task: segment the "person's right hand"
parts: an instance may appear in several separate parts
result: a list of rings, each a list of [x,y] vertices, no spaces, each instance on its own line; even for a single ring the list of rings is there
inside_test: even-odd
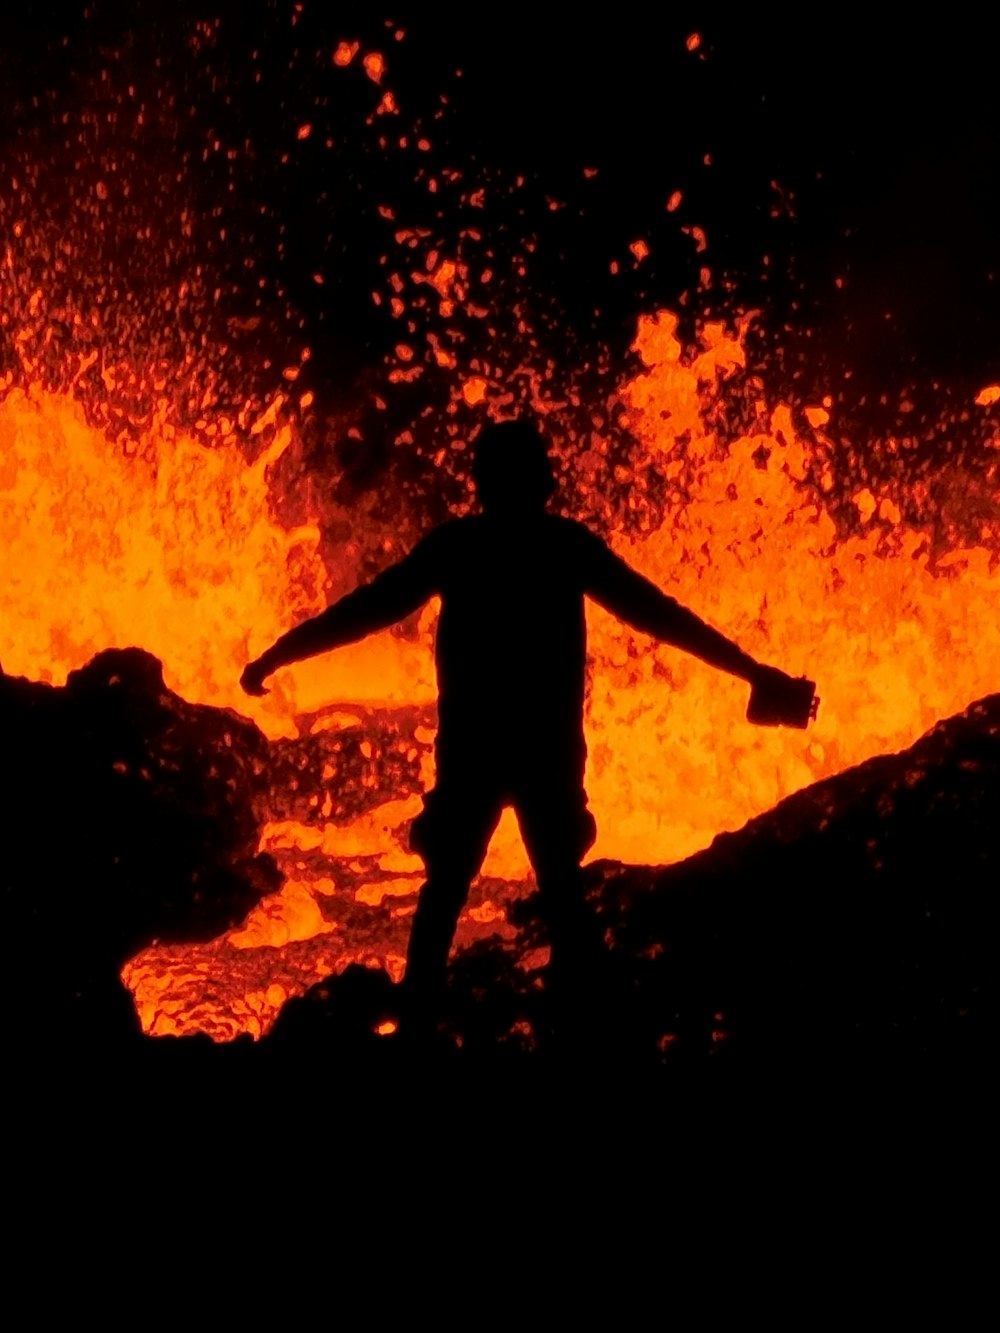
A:
[[[747,720],[757,725],[780,725],[805,728],[816,715],[818,707],[814,682],[804,677],[795,678],[777,668],[757,664],[751,680],[751,694],[747,709]]]

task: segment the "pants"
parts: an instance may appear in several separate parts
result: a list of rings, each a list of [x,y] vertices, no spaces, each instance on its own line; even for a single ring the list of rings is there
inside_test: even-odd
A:
[[[549,978],[568,980],[585,968],[595,946],[597,927],[584,902],[580,861],[596,838],[596,828],[580,778],[580,765],[527,762],[516,773],[487,771],[481,766],[445,769],[437,786],[424,799],[424,809],[411,826],[410,845],[424,860],[428,879],[421,890],[408,949],[405,985],[414,1006],[435,1008],[444,987],[449,950],[471,881],[481,866],[505,805],[513,806],[536,878],[552,951]]]

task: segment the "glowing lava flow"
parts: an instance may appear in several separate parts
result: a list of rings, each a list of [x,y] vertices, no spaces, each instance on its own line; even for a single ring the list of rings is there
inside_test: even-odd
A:
[[[171,427],[164,413],[131,456],[86,422],[81,405],[69,394],[11,390],[0,404],[0,520],[5,536],[4,636],[0,656],[6,672],[58,683],[103,647],[139,645],[161,657],[169,686],[190,700],[249,712],[269,736],[295,734],[294,716],[332,697],[402,702],[433,695],[429,677],[415,673],[404,646],[389,641],[345,653],[330,673],[303,672],[259,705],[250,703],[237,682],[253,647],[324,605],[320,529],[313,521],[288,532],[272,518],[267,472],[294,440],[290,424],[273,429],[280,400],[257,426],[272,427],[274,439],[249,467],[234,440],[211,449]]]
[[[675,472],[695,476],[658,530],[619,549],[637,567],[764,659],[816,677],[824,697],[819,722],[807,733],[761,730],[743,720],[747,688],[670,649],[649,644],[596,609],[590,615],[593,674],[588,713],[589,789],[601,830],[594,855],[644,862],[672,861],[706,845],[719,830],[736,828],[792,791],[874,754],[906,746],[935,721],[996,686],[982,643],[989,641],[998,581],[985,550],[955,553],[942,562],[948,574],[932,576],[920,533],[898,531],[895,556],[885,556],[884,532],[837,541],[832,521],[803,483],[810,445],[796,430],[788,407],[773,413],[768,430],[723,445],[706,421],[706,405],[743,357],[739,341],[716,328],[700,356],[686,363],[671,315],[641,320],[637,345],[647,368],[621,392],[632,430],[651,453],[676,454]],[[245,928],[228,936],[225,950],[254,949],[255,1007],[227,1030],[264,1031],[286,995],[348,961],[380,962],[398,977],[421,865],[405,849],[406,825],[419,808],[416,798],[383,806],[356,826],[273,824],[264,831],[264,845],[286,858],[290,879],[281,896],[258,908]],[[384,878],[349,889],[357,904],[394,905],[378,939],[334,937],[316,902],[336,894],[337,869],[377,865]],[[512,820],[504,821],[483,873],[507,883],[525,880],[527,868]],[[168,1019],[156,990],[152,955],[144,968],[136,959],[136,987],[155,1031],[188,1029]],[[324,844],[332,875],[310,882],[297,878],[295,855]],[[502,885],[474,896],[471,914],[503,924]],[[188,965],[174,953],[158,965],[183,975]],[[859,519],[870,522],[876,506],[858,496]],[[209,967],[213,945],[199,951],[200,966]],[[824,424],[825,409],[813,411],[814,429]],[[272,993],[262,983],[281,972]],[[222,958],[212,970],[218,986]],[[207,1025],[219,1033],[217,1013]]]
[[[983,649],[996,633],[994,612],[1000,581],[987,549],[953,551],[931,573],[926,535],[904,528],[893,502],[858,493],[858,535],[839,539],[831,517],[804,481],[814,445],[797,430],[789,407],[777,407],[760,431],[723,445],[706,422],[705,404],[744,357],[739,340],[710,326],[702,354],[685,365],[673,315],[641,319],[637,347],[647,368],[622,391],[632,430],[651,451],[666,455],[668,474],[693,476],[655,533],[618,549],[635,566],[759,658],[818,681],[822,702],[818,721],[805,733],[755,728],[744,721],[746,688],[671,650],[651,646],[595,610],[590,644],[597,663],[589,713],[590,789],[602,832],[594,854],[646,863],[682,858],[803,786],[880,753],[905,748],[936,721],[997,687],[991,653]],[[825,408],[811,412],[817,431],[829,418]]]
[[[660,526],[637,540],[615,539],[621,554],[665,589],[761,658],[817,679],[823,702],[818,723],[806,733],[758,729],[744,722],[746,688],[591,611],[588,788],[601,832],[593,855],[655,864],[683,857],[803,786],[880,752],[902,748],[938,719],[997,687],[990,652],[1000,580],[985,549],[954,551],[931,570],[922,534],[904,529],[890,501],[859,491],[857,535],[841,538],[805,476],[827,410],[811,410],[812,438],[786,406],[760,415],[760,429],[735,440],[720,439],[708,409],[725,398],[727,375],[744,360],[739,338],[710,326],[698,356],[685,357],[672,315],[642,318],[636,344],[645,368],[619,392],[631,431],[676,485]],[[280,673],[274,693],[257,708],[237,692],[240,667],[283,628],[323,606],[324,556],[350,566],[348,553],[326,551],[316,521],[289,533],[272,517],[267,469],[295,441],[291,425],[277,423],[272,445],[250,466],[236,447],[208,449],[159,422],[130,458],[87,424],[71,397],[10,389],[0,408],[0,515],[5,541],[4,669],[58,682],[100,647],[137,643],[163,658],[167,681],[188,699],[249,712],[272,738],[365,723],[366,708],[406,717],[433,701],[431,650],[434,608],[425,611],[416,639],[385,633],[360,646]],[[266,1031],[286,997],[353,960],[383,965],[398,976],[421,865],[406,849],[406,828],[420,801],[386,790],[383,802],[353,821],[343,818],[317,772],[308,819],[271,819],[261,836],[289,877],[281,893],[261,904],[239,929],[211,945],[145,951],[125,970],[149,1032],[209,1031],[218,1038]],[[503,894],[529,874],[512,820],[502,824],[464,923],[464,939],[504,927]],[[573,459],[579,485],[628,487],[629,477],[602,475],[602,442],[596,438],[587,457]],[[431,781],[430,730],[416,729],[409,757]]]

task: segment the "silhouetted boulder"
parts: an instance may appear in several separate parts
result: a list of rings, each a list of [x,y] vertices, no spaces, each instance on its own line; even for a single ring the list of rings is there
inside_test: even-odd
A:
[[[1000,696],[990,696],[937,726],[906,752],[878,757],[804,790],[681,864],[661,869],[604,865],[593,870],[595,901],[630,977],[634,1006],[654,1039],[674,1058],[685,1048],[793,1063],[848,1053],[878,1060],[931,1054],[987,1052],[995,1027],[995,901],[1000,870]]]
[[[43,1032],[57,1040],[61,1032],[90,1042],[137,1027],[131,998],[117,980],[122,963],[151,941],[208,940],[242,919],[261,895],[276,888],[280,880],[269,858],[258,856],[255,802],[267,789],[267,746],[258,728],[231,712],[189,704],[164,686],[160,662],[139,649],[103,651],[59,688],[0,675],[0,712],[6,769],[2,859],[9,947],[14,954],[12,1025],[29,1040]]]

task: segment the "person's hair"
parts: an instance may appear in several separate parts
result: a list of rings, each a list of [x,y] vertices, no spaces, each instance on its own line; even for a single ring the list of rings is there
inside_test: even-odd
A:
[[[527,508],[542,507],[553,493],[556,483],[545,440],[537,428],[530,421],[516,420],[485,426],[475,440],[473,452],[472,473],[478,497],[484,508]]]

